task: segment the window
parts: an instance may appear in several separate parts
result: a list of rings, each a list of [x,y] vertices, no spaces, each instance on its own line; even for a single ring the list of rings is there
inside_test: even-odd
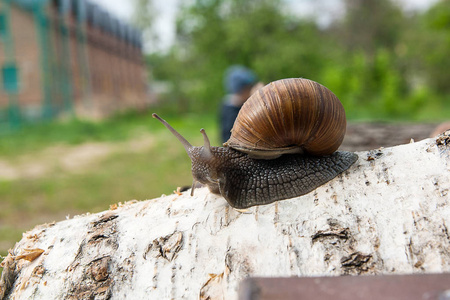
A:
[[[17,93],[19,88],[18,79],[18,71],[16,65],[13,63],[8,63],[3,65],[2,70],[2,77],[3,89],[8,93]]]

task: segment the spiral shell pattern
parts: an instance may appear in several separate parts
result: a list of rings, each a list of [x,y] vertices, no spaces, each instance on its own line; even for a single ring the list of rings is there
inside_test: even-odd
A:
[[[224,145],[248,154],[252,157],[269,159],[274,158],[286,153],[305,153],[317,156],[329,155],[337,150],[341,144],[346,130],[346,120],[344,108],[338,98],[326,87],[316,82],[307,79],[297,78],[290,78],[272,82],[255,92],[243,105],[233,126],[231,137]]]

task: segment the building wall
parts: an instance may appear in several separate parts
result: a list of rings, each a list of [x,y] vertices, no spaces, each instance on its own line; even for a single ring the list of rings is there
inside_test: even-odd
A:
[[[103,15],[102,22],[84,21],[73,11],[62,12],[59,6],[66,0],[50,1],[40,10],[27,9],[11,3],[8,15],[11,38],[9,47],[13,47],[12,55],[8,55],[5,43],[0,46],[0,66],[9,60],[14,60],[18,66],[20,83],[17,99],[23,118],[33,117],[38,119],[41,114],[54,117],[64,112],[74,111],[81,115],[105,116],[124,109],[144,109],[149,102],[146,85],[146,74],[139,39],[136,39],[136,30],[128,34],[119,34],[117,24],[121,22],[96,7]],[[0,109],[7,107],[12,97],[0,88]],[[0,7],[3,12],[5,7]]]
[[[49,115],[56,115],[62,112],[71,110],[73,104],[72,100],[74,96],[72,86],[73,86],[72,67],[70,61],[71,56],[70,47],[70,32],[65,19],[58,11],[58,8],[54,5],[48,5],[45,10],[44,27],[42,31],[41,53],[41,57],[46,63],[48,71],[44,84],[48,90],[44,92],[44,98],[49,107]]]
[[[72,84],[73,102],[74,108],[79,108],[84,107],[88,112],[89,108],[89,102],[92,95],[90,94],[93,76],[90,74],[90,70],[95,69],[94,62],[89,63],[87,56],[86,36],[82,25],[77,22],[76,16],[72,14],[68,14],[65,18],[69,34],[70,54],[70,61]],[[84,113],[84,112],[78,109],[79,113]]]
[[[18,105],[24,108],[23,113],[27,116],[36,114],[39,110],[42,97],[42,71],[40,59],[40,53],[37,33],[35,29],[34,19],[32,15],[12,4],[9,8],[9,24],[7,24],[10,34],[12,45],[8,45],[5,43],[1,43],[0,52],[0,66],[3,66],[5,63],[14,62],[18,70],[19,88],[17,96]],[[10,97],[3,89],[0,89],[0,108],[8,105]],[[3,8],[5,13],[7,4],[3,3],[2,10]],[[11,47],[10,49],[12,53],[8,53],[7,47]]]
[[[112,111],[118,108],[123,109],[132,107],[140,109],[146,106],[147,93],[146,84],[146,74],[141,53],[141,49],[122,39],[118,38],[112,34],[88,22],[86,30],[87,34],[87,48],[91,79],[91,92],[95,105],[100,106],[105,112]]]

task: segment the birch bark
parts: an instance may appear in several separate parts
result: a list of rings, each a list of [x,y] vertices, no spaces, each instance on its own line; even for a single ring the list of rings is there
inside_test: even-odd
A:
[[[358,153],[359,159],[348,171],[305,196],[249,209],[243,213],[232,209],[223,198],[209,193],[206,189],[198,189],[192,198],[189,193],[175,194],[140,202],[132,201],[105,212],[84,215],[60,222],[38,226],[26,233],[3,262],[4,268],[0,285],[0,295],[8,299],[181,299],[237,299],[238,284],[248,276],[295,276],[421,273],[450,272],[450,209],[449,200],[450,178],[450,130],[436,138],[394,147]]]

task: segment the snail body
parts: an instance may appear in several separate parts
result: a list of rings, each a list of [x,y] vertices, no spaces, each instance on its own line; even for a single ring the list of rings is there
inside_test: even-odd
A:
[[[211,192],[222,195],[232,207],[240,209],[258,205],[262,205],[307,194],[349,168],[357,159],[357,155],[351,152],[335,151],[341,143],[345,132],[346,123],[344,110],[340,102],[334,94],[322,85],[306,79],[285,79],[268,84],[250,97],[242,107],[234,126],[230,140],[225,143],[223,147],[211,147],[204,129],[200,130],[205,140],[202,147],[194,147],[165,121],[155,114],[152,116],[163,123],[182,143],[192,162],[192,173],[194,181],[191,192],[193,194],[196,181],[207,185]]]

